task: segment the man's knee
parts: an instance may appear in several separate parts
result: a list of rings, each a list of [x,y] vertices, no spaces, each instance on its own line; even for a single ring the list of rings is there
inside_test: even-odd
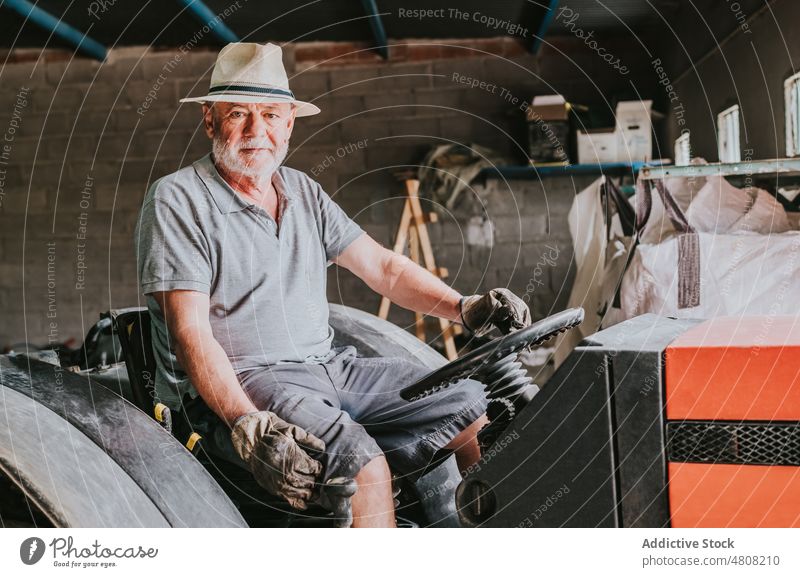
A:
[[[374,458],[362,467],[355,477],[356,481],[360,487],[375,485],[391,481],[391,473],[386,457],[382,455]]]
[[[485,413],[484,413],[462,430],[446,445],[446,449],[456,450],[461,446],[476,439],[478,432],[490,421]]]
[[[361,468],[355,479],[357,486],[356,491],[352,498],[353,527],[395,527],[393,496],[390,471],[385,457],[381,455],[374,458]]]

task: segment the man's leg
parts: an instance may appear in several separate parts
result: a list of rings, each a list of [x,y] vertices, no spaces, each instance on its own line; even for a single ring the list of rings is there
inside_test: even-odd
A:
[[[446,449],[452,450],[455,454],[459,470],[463,475],[466,470],[480,459],[480,450],[477,438],[477,434],[483,426],[489,422],[485,413],[465,429],[460,432],[452,441],[445,446]]]
[[[351,500],[353,511],[353,527],[396,527],[390,470],[385,457],[379,457],[370,461],[355,477],[359,489]],[[477,434],[488,421],[487,415],[483,414],[469,426],[461,431],[445,448],[454,452],[459,469],[462,473],[480,459],[480,450],[477,439]]]
[[[424,366],[401,358],[352,358],[336,371],[336,386],[342,406],[378,443],[395,473],[415,478],[427,470],[442,448],[455,451],[459,468],[463,471],[480,459],[480,452],[476,437],[477,433],[487,422],[485,414],[487,403],[482,383],[465,380],[443,391],[412,402],[404,401],[398,394],[403,387],[418,380],[431,371]]]
[[[358,488],[356,493],[351,500],[353,515],[353,527],[395,527],[395,516],[391,480],[391,474],[385,457],[378,457],[373,459],[361,469],[355,478]]]
[[[351,501],[355,527],[395,527],[391,479],[388,464],[375,440],[345,412],[338,407],[338,397],[329,380],[322,366],[281,365],[268,370],[254,371],[242,379],[244,390],[258,409],[272,411],[287,422],[297,425],[321,439],[327,445],[324,454],[317,456],[324,464],[324,476],[320,483],[335,477],[354,478],[358,487]]]

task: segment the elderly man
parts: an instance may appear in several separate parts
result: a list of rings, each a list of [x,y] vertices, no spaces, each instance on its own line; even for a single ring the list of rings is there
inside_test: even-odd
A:
[[[442,449],[452,450],[462,471],[480,458],[476,434],[486,422],[486,401],[479,383],[469,381],[426,399],[408,403],[400,399],[398,391],[427,373],[423,367],[398,359],[358,358],[352,346],[333,350],[326,295],[326,266],[332,262],[353,272],[371,288],[403,307],[464,323],[468,328],[488,332],[495,324],[509,331],[531,323],[527,306],[507,291],[463,297],[424,269],[375,242],[331,200],[318,184],[302,172],[282,166],[296,118],[319,113],[317,106],[295,99],[289,87],[279,46],[236,42],[220,51],[207,96],[183,100],[201,102],[206,133],[213,142],[211,154],[153,183],[145,198],[135,236],[140,280],[151,313],[158,368],[155,385],[160,401],[176,409],[199,396],[231,428],[234,446],[261,485],[301,510],[313,499],[330,506],[323,489],[332,478],[355,479],[355,493],[351,498],[353,526],[394,526],[390,465],[399,474],[415,476]]]

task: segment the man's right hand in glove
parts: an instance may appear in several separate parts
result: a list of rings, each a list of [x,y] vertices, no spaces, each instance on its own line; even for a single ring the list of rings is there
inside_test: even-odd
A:
[[[321,454],[326,448],[321,440],[297,426],[287,423],[269,411],[260,411],[240,416],[233,424],[231,435],[234,447],[239,455],[246,463],[257,482],[269,492],[284,499],[294,508],[305,510],[314,493],[315,485],[323,469],[322,464],[307,453],[305,447]]]

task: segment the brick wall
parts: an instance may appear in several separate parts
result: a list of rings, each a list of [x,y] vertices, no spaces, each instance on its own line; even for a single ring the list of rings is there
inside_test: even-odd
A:
[[[178,105],[179,96],[205,93],[216,52],[124,48],[112,50],[104,64],[55,52],[15,52],[0,73],[0,311],[0,346],[25,340],[38,344],[71,338],[80,340],[102,310],[141,304],[131,241],[139,206],[150,182],[191,162],[209,150],[197,105]],[[300,98],[313,99],[324,110],[320,116],[298,119],[287,164],[310,173],[376,240],[391,243],[401,207],[402,185],[391,175],[391,167],[418,163],[431,145],[450,141],[475,142],[521,159],[524,143],[522,113],[501,96],[500,88],[523,101],[538,93],[563,91],[568,97],[605,102],[605,93],[621,80],[570,40],[546,49],[538,61],[509,38],[452,43],[416,41],[393,51],[392,59],[385,63],[373,55],[342,57],[364,47],[317,43],[286,46],[285,55],[293,89]],[[463,241],[471,218],[483,211],[464,208],[431,228],[439,263],[450,269],[454,286],[462,292],[475,292],[498,285],[528,294],[538,314],[564,304],[569,288],[571,251],[565,216],[574,195],[589,179],[566,178],[539,182],[490,180],[475,191],[486,200],[485,213],[494,225],[493,247]],[[374,311],[379,299],[346,273],[331,269],[329,298]],[[499,86],[495,93],[453,82],[454,72]],[[392,319],[403,323],[410,317],[394,312]],[[646,97],[652,83],[639,89]]]

